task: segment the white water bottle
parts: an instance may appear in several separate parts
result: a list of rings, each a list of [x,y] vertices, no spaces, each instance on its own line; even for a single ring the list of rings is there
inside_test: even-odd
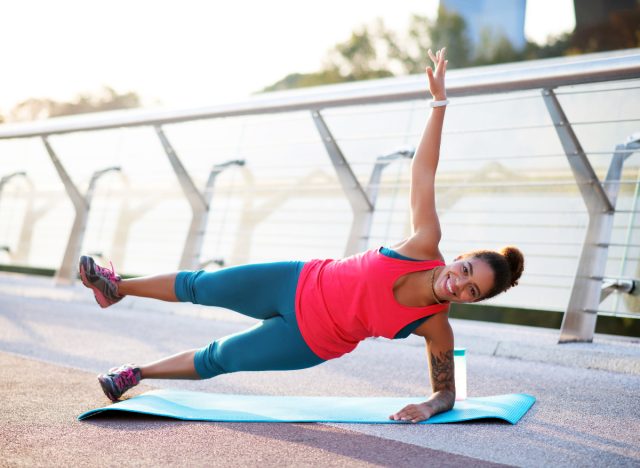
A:
[[[467,372],[466,363],[465,348],[454,348],[454,373],[456,393],[456,400],[465,400],[467,397]]]

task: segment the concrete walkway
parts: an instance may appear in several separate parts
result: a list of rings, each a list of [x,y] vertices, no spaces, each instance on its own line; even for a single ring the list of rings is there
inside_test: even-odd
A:
[[[108,403],[95,380],[95,374],[124,362],[145,362],[186,349],[202,346],[215,338],[246,328],[255,321],[220,309],[128,299],[105,311],[98,308],[88,291],[80,287],[53,287],[50,279],[0,273],[0,466],[45,465],[228,465],[351,466],[356,465],[447,466],[504,464],[522,466],[639,466],[640,402],[640,340],[597,335],[595,343],[557,345],[557,331],[456,320],[452,321],[457,345],[468,348],[469,395],[474,396],[521,392],[534,395],[539,400],[517,425],[489,422],[423,426],[407,425],[247,424],[188,423],[133,415],[101,417],[81,423],[74,419],[81,412]],[[294,372],[243,373],[227,375],[205,381],[146,381],[131,394],[155,387],[217,392],[283,395],[410,396],[430,393],[422,340],[414,337],[404,340],[367,340],[349,355],[313,368]]]

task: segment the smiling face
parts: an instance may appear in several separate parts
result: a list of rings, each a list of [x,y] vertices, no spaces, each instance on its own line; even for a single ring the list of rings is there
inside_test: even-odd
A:
[[[458,259],[452,263],[444,266],[440,272],[434,284],[434,289],[438,298],[442,301],[448,301],[454,303],[463,303],[474,302],[480,300],[490,291],[494,284],[494,272],[488,263],[482,259],[471,257]]]

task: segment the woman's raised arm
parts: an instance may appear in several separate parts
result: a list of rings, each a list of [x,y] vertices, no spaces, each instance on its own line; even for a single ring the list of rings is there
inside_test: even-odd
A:
[[[440,226],[435,205],[435,193],[434,186],[439,157],[441,137],[446,105],[440,105],[432,109],[412,162],[411,173],[411,209],[412,215],[413,237],[418,239],[424,251],[436,251],[441,235]],[[446,101],[445,75],[447,62],[445,56],[447,51],[443,48],[434,54],[429,49],[429,55],[435,67],[428,66],[426,70],[429,86],[429,90],[435,101]],[[445,104],[441,102],[435,104]]]

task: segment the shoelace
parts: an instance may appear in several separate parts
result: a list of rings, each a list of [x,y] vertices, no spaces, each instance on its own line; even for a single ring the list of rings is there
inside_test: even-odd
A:
[[[117,373],[114,377],[114,381],[119,390],[121,391],[126,388],[135,386],[138,382],[135,375],[134,369],[129,368],[124,370]]]
[[[115,282],[119,281],[120,278],[115,273],[115,269],[111,261],[110,262],[111,270],[107,269],[109,268],[99,266],[99,265],[95,264],[95,268],[98,274],[105,276],[109,281]]]

